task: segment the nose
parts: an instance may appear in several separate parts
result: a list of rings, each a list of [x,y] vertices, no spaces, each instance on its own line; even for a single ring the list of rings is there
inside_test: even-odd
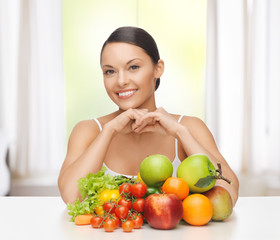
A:
[[[126,86],[129,82],[129,80],[127,76],[124,71],[119,71],[118,75],[118,79],[117,80],[120,87]]]

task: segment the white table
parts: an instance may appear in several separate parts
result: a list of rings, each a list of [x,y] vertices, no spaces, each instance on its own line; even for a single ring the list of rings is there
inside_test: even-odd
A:
[[[224,222],[211,222],[204,226],[198,227],[191,226],[183,222],[178,225],[175,229],[169,230],[160,230],[152,229],[147,223],[141,228],[130,233],[126,233],[119,229],[111,233],[107,233],[102,229],[94,229],[90,226],[76,226],[73,222],[69,222],[70,216],[68,216],[66,207],[60,197],[0,197],[0,239],[4,240],[37,239],[59,240],[68,239],[66,240],[79,239],[83,240],[92,239],[107,239],[138,240],[143,239],[147,240],[151,239],[156,240],[182,240],[188,239],[192,240],[209,239],[218,240],[235,239],[239,240],[246,239],[280,239],[280,197],[240,197],[231,216]]]

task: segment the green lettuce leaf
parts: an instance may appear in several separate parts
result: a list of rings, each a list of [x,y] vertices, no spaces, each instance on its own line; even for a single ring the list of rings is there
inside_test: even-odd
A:
[[[75,203],[66,205],[68,210],[69,210],[68,214],[72,217],[71,221],[75,221],[74,220],[77,215],[93,213],[95,208],[102,202],[99,198],[100,194],[103,190],[108,189],[112,190],[114,189],[118,189],[119,185],[130,180],[130,179],[126,178],[122,176],[113,176],[109,174],[105,174],[106,169],[107,168],[103,166],[100,171],[95,174],[89,173],[86,177],[78,179],[78,188],[81,196],[81,200],[77,199]]]

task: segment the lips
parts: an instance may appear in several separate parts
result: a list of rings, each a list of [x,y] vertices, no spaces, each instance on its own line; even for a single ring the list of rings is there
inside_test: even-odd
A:
[[[137,90],[135,89],[130,89],[126,90],[122,90],[117,92],[118,97],[122,99],[125,99],[130,97],[134,95]]]

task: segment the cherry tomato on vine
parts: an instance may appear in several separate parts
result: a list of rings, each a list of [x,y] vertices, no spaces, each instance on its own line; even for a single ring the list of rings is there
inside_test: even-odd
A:
[[[110,213],[110,214],[114,213],[116,206],[115,202],[105,202],[103,208],[104,206],[104,210],[106,213]]]
[[[131,184],[127,183],[124,183],[120,185],[119,189],[119,193],[128,197],[132,196],[131,195]]]
[[[104,226],[104,230],[107,232],[111,232],[115,230],[116,228],[116,224],[114,220],[113,219],[109,219],[105,221]]]
[[[129,209],[131,209],[132,205],[132,204],[131,200],[123,198],[122,196],[118,202],[119,205],[125,206]]]
[[[120,219],[124,219],[127,218],[129,211],[127,207],[125,206],[121,206],[117,207],[115,211],[115,215]]]
[[[91,222],[91,226],[94,228],[101,228],[104,226],[102,225],[104,224],[100,225],[103,220],[103,218],[99,216],[94,216],[93,218],[92,216]]]
[[[141,214],[133,213],[132,213],[130,217],[130,219],[134,224],[134,229],[138,229],[141,228],[142,224],[143,226],[144,219],[142,215]]]
[[[111,214],[110,220],[111,218],[114,222],[115,221],[116,228],[117,228],[121,226],[121,222],[119,218],[114,214],[112,216]]]
[[[136,211],[140,213],[143,212],[144,208],[144,204],[145,200],[143,198],[140,198],[136,199],[136,201],[132,204],[132,208]]]
[[[131,232],[134,227],[134,224],[132,220],[128,220],[123,223],[122,224],[122,228],[124,232]]]
[[[141,198],[144,197],[147,191],[147,187],[144,183],[140,182],[140,183],[133,184],[131,188],[131,192],[133,196],[137,198]]]
[[[117,217],[115,213],[107,215],[104,221],[111,220],[113,220],[116,224],[116,228],[120,226],[121,226],[121,222],[119,218]]]

